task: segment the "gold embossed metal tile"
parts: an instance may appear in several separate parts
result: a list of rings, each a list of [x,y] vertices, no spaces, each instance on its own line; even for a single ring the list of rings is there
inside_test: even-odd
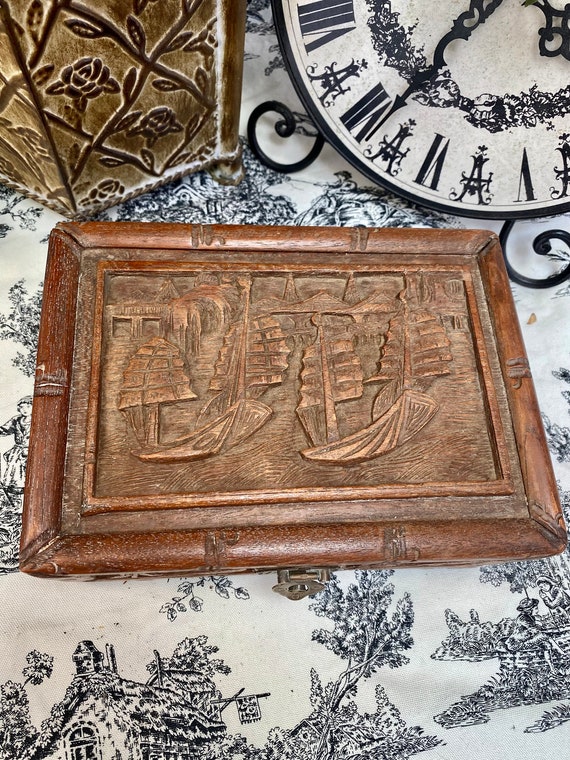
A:
[[[565,531],[531,378],[497,238],[484,231],[387,230],[88,223],[59,225],[52,233],[46,277],[26,491],[20,568],[37,575],[175,574],[292,568],[305,574],[338,567],[470,563],[551,555],[564,549]]]

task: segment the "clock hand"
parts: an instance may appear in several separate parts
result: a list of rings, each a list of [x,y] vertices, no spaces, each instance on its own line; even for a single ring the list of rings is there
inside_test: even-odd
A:
[[[442,67],[446,65],[445,52],[449,44],[453,41],[459,39],[467,40],[475,29],[486,21],[498,7],[502,4],[503,0],[471,0],[469,10],[461,14],[455,19],[449,32],[441,38],[435,49],[431,65],[426,69],[417,72],[412,78],[403,94],[396,95],[390,109],[386,112],[368,135],[368,138],[372,137],[391,116],[395,112],[405,106],[411,94],[417,90],[420,86],[431,79]]]

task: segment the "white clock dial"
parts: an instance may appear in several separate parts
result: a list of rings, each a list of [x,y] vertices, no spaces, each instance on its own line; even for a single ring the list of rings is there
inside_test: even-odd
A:
[[[304,105],[328,141],[365,175],[396,192],[423,205],[461,215],[490,218],[515,218],[561,213],[570,208],[570,6],[552,11],[546,0],[524,8],[518,0],[360,0],[272,0],[277,32],[290,73]]]

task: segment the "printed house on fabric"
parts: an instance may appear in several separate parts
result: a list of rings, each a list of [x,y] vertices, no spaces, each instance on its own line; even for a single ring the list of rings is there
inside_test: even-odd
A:
[[[76,668],[76,674],[62,701],[54,706],[49,719],[45,723],[29,760],[48,758],[56,760],[101,760],[118,757],[124,760],[149,760],[153,758],[175,758],[185,760],[198,756],[206,743],[221,739],[227,727],[219,719],[219,707],[210,701],[219,695],[213,683],[201,681],[201,690],[182,689],[160,669],[160,659],[157,653],[157,671],[146,685],[122,678],[117,672],[113,650],[109,650],[107,657],[89,641],[83,641],[77,647],[73,655]]]

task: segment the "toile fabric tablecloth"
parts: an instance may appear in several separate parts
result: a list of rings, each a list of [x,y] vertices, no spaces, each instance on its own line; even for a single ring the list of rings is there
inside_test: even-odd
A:
[[[35,353],[48,234],[61,217],[5,187],[0,187],[0,589],[0,760],[158,760],[190,758],[256,760],[402,760],[417,755],[449,760],[565,758],[570,744],[570,564],[567,552],[558,558],[465,569],[404,569],[369,572],[338,572],[322,594],[294,602],[271,592],[276,579],[270,574],[88,583],[35,579],[16,571]],[[246,177],[238,187],[222,187],[201,172],[105,211],[99,219],[206,223],[454,227],[495,225],[444,216],[411,206],[367,182],[327,146],[313,165],[290,177],[269,169],[254,157],[245,140],[248,115],[258,103],[276,98],[301,111],[285,70],[273,30],[269,0],[249,2],[242,116]],[[564,508],[570,520],[570,284],[538,291],[512,285]],[[273,134],[266,146],[290,160],[311,145],[314,129],[301,117],[299,134],[291,147]],[[530,236],[536,222],[518,224]],[[570,218],[561,217],[556,226],[568,225]]]

